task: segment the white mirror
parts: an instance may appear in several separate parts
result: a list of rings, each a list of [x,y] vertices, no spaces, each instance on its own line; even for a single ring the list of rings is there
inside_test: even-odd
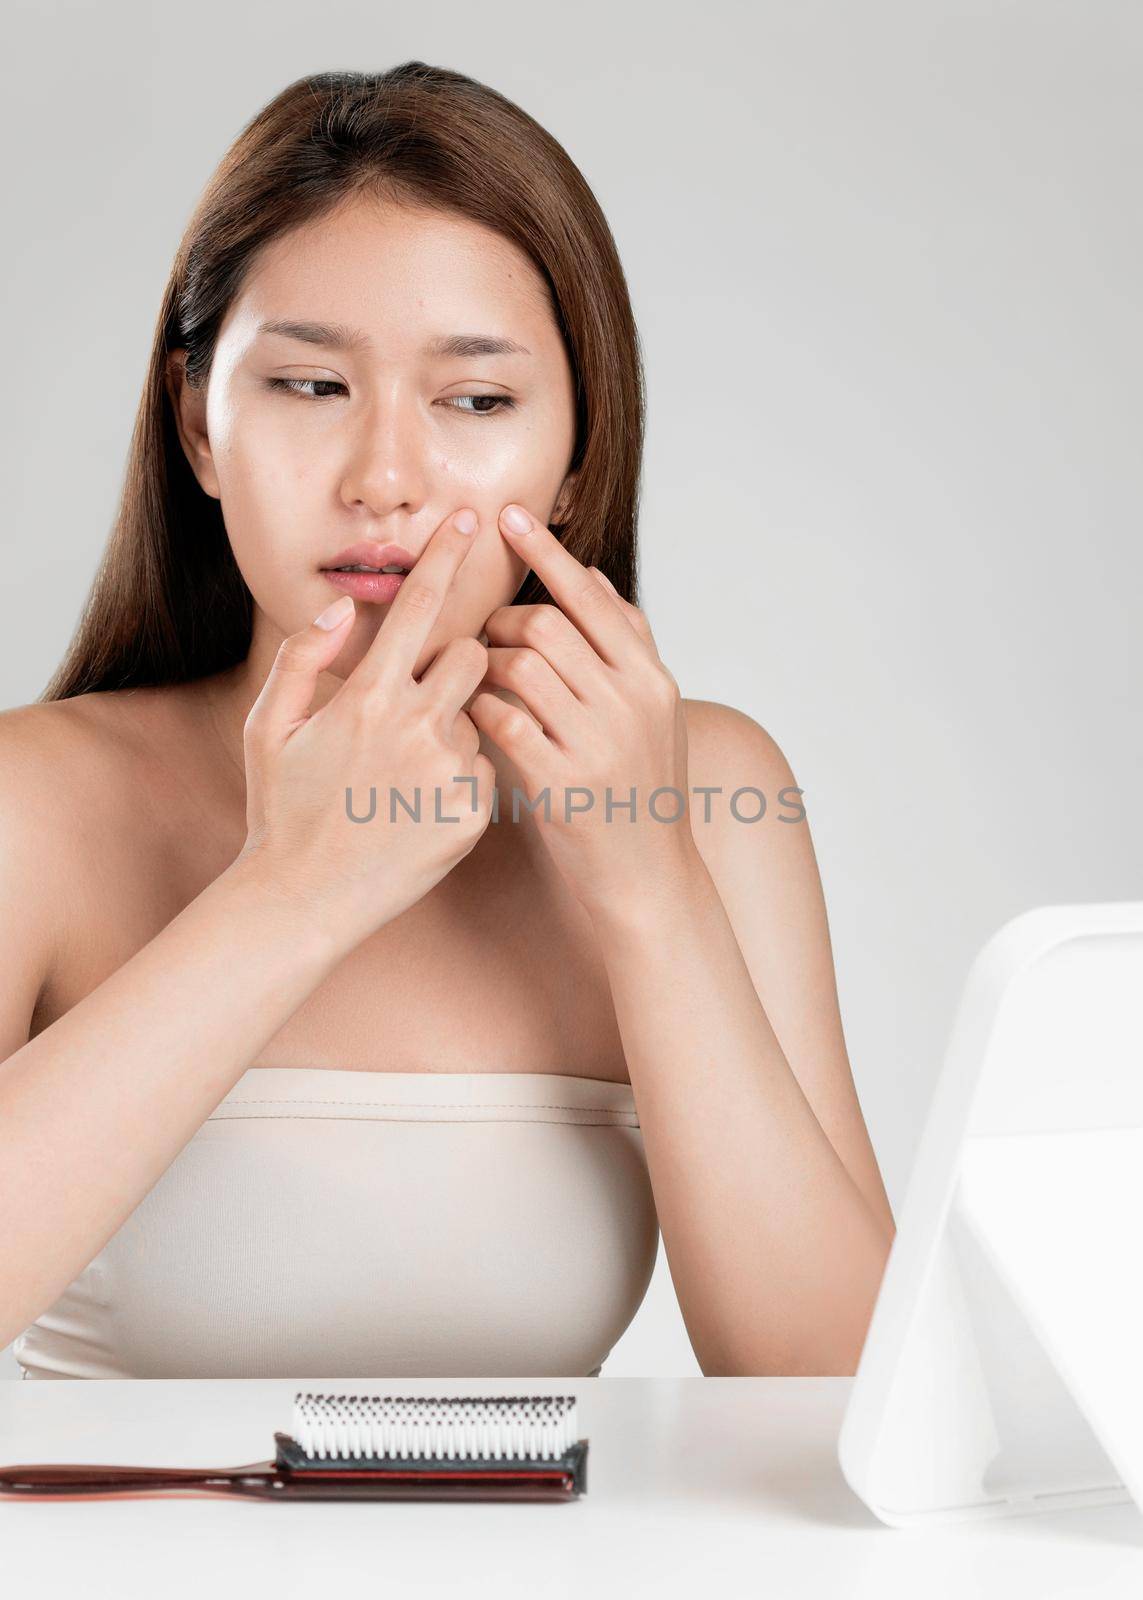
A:
[[[840,1434],[839,1460],[849,1485],[882,1520],[898,1527],[1134,1499],[1143,1509],[1143,1271],[1139,1241],[1143,1207],[1143,901],[1038,908],[1012,919],[988,940],[970,969]]]

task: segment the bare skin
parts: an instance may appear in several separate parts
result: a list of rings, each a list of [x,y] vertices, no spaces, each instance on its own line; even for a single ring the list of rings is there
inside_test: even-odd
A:
[[[538,845],[525,811],[516,825],[505,815],[449,874],[413,907],[360,942],[310,994],[249,1065],[385,1071],[503,1071],[567,1073],[629,1082],[604,970],[588,919]],[[64,727],[84,793],[94,796],[87,824],[88,850],[42,909],[53,924],[73,930],[37,1001],[30,1036],[39,1033],[101,983],[234,861],[246,840],[244,779],[228,762],[198,694],[148,689],[86,696],[29,710]],[[497,781],[505,798],[512,787],[505,758],[489,740],[481,744],[502,771]]]
[[[571,371],[540,282],[525,257],[492,231],[440,214],[363,202],[269,247],[224,319],[206,395],[180,383],[181,362],[170,364],[184,447],[204,491],[220,499],[235,555],[256,600],[252,649],[239,669],[190,685],[79,697],[42,713],[81,719],[106,749],[106,783],[132,802],[106,808],[106,836],[92,860],[119,856],[116,894],[93,897],[83,941],[52,979],[37,1008],[36,1029],[46,1027],[119,965],[234,859],[246,837],[243,725],[281,642],[342,592],[317,569],[362,537],[398,542],[417,558],[440,520],[454,507],[471,506],[481,519],[475,542],[416,666],[420,672],[450,637],[480,634],[484,618],[515,594],[527,570],[496,531],[497,513],[514,496],[555,516],[575,439]],[[587,919],[539,847],[525,816],[492,825],[473,852],[414,908],[361,943],[250,1064],[385,1071],[551,1071],[627,1080],[623,1054]],[[318,687],[313,710],[326,703],[368,650],[389,604],[358,602],[351,635]],[[343,351],[257,330],[263,322],[285,319],[339,323],[367,333],[370,352]],[[421,349],[434,333],[457,332],[507,335],[529,353],[426,360]],[[490,739],[481,738],[506,801],[512,791],[513,765]],[[303,385],[301,394],[269,389],[270,379]],[[513,410],[495,411],[487,396],[513,398]],[[449,949],[464,950],[464,961],[441,962]]]
[[[239,668],[192,685],[92,695],[0,714],[0,806],[8,842],[0,859],[0,901],[23,910],[0,930],[8,982],[0,1003],[0,1207],[12,1225],[0,1253],[0,1345],[41,1312],[112,1235],[229,1088],[251,1065],[395,1071],[559,1072],[629,1082],[635,1087],[668,1259],[695,1352],[707,1373],[853,1371],[894,1226],[846,1060],[821,887],[806,825],[744,829],[721,807],[654,893],[592,916],[567,889],[528,817],[489,825],[468,853],[412,905],[363,935],[324,930],[243,855],[251,821],[243,729],[279,652],[339,592],[320,569],[359,538],[393,539],[418,558],[455,508],[472,507],[480,526],[417,649],[414,677],[432,669],[450,640],[473,639],[518,590],[527,567],[496,526],[505,503],[516,501],[550,524],[569,488],[574,415],[568,363],[538,277],[512,246],[477,225],[417,210],[358,203],[267,251],[227,314],[206,393],[190,390],[175,357],[169,374],[183,445],[203,491],[220,499],[236,557],[255,601],[253,647]],[[691,785],[758,785],[770,799],[795,781],[780,749],[748,716],[712,702],[684,701]],[[369,655],[388,607],[360,601],[344,645],[317,680],[310,711],[326,706]],[[354,351],[259,330],[267,319],[342,323],[370,341]],[[448,333],[495,333],[527,352],[429,359],[426,342]],[[506,751],[484,730],[478,740],[503,798],[524,785]],[[515,408],[479,415],[450,401],[477,394],[511,396]],[[318,386],[305,398],[272,387],[283,380]],[[528,714],[528,703],[497,683],[494,695]]]

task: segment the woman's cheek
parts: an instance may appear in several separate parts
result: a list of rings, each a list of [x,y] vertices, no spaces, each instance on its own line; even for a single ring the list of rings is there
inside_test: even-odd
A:
[[[321,519],[307,501],[313,490],[312,464],[300,465],[274,434],[246,434],[229,438],[216,453],[222,514],[235,560],[256,604],[289,633],[313,618],[305,613],[328,587],[316,571],[326,550]]]
[[[315,443],[299,428],[290,426],[285,418],[272,419],[259,415],[249,421],[248,425],[235,433],[231,454],[236,468],[251,488],[271,494],[280,486],[301,485],[315,470]]]
[[[280,566],[284,576],[294,566],[305,542],[300,530],[311,529],[311,538],[322,538],[322,520],[308,504],[320,480],[320,472],[307,449],[293,448],[281,429],[262,427],[237,433],[225,443],[219,468],[223,511],[232,542],[265,567]],[[310,566],[316,566],[325,548],[314,547]]]

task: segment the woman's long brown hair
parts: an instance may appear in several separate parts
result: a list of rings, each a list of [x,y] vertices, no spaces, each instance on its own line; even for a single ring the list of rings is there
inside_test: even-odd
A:
[[[562,521],[552,527],[579,561],[599,566],[625,598],[636,602],[636,532],[644,421],[644,368],[627,286],[611,231],[589,186],[562,146],[530,116],[498,92],[455,71],[411,60],[382,73],[330,72],[305,77],[284,88],[241,132],[206,187],[180,243],[162,302],[115,522],[73,640],[41,702],[97,691],[180,683],[218,672],[245,660],[251,641],[253,599],[234,559],[219,502],[199,487],[178,438],[167,380],[168,352],[185,348],[188,382],[206,385],[218,330],[257,253],[269,242],[364,192],[394,196],[469,218],[502,234],[525,252],[546,282],[574,376],[576,399],[575,479]],[[530,570],[513,603],[551,602],[547,589]]]

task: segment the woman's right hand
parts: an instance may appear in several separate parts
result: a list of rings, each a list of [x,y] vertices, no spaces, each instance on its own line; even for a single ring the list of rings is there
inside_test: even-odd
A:
[[[463,707],[487,671],[487,649],[474,637],[457,637],[446,644],[417,682],[412,670],[474,536],[458,529],[454,513],[439,526],[409,576],[404,579],[368,650],[334,696],[312,716],[308,711],[319,674],[330,666],[345,642],[355,609],[351,599],[331,628],[313,624],[283,640],[265,683],[245,722],[244,745],[247,786],[247,841],[240,855],[261,883],[325,920],[348,949],[421,898],[473,848],[490,821],[495,768],[479,748],[479,732]],[[369,821],[352,821],[345,794],[350,788],[354,817],[369,817],[371,787],[376,789],[376,810]],[[390,789],[421,810],[419,821],[398,800],[390,821]]]

